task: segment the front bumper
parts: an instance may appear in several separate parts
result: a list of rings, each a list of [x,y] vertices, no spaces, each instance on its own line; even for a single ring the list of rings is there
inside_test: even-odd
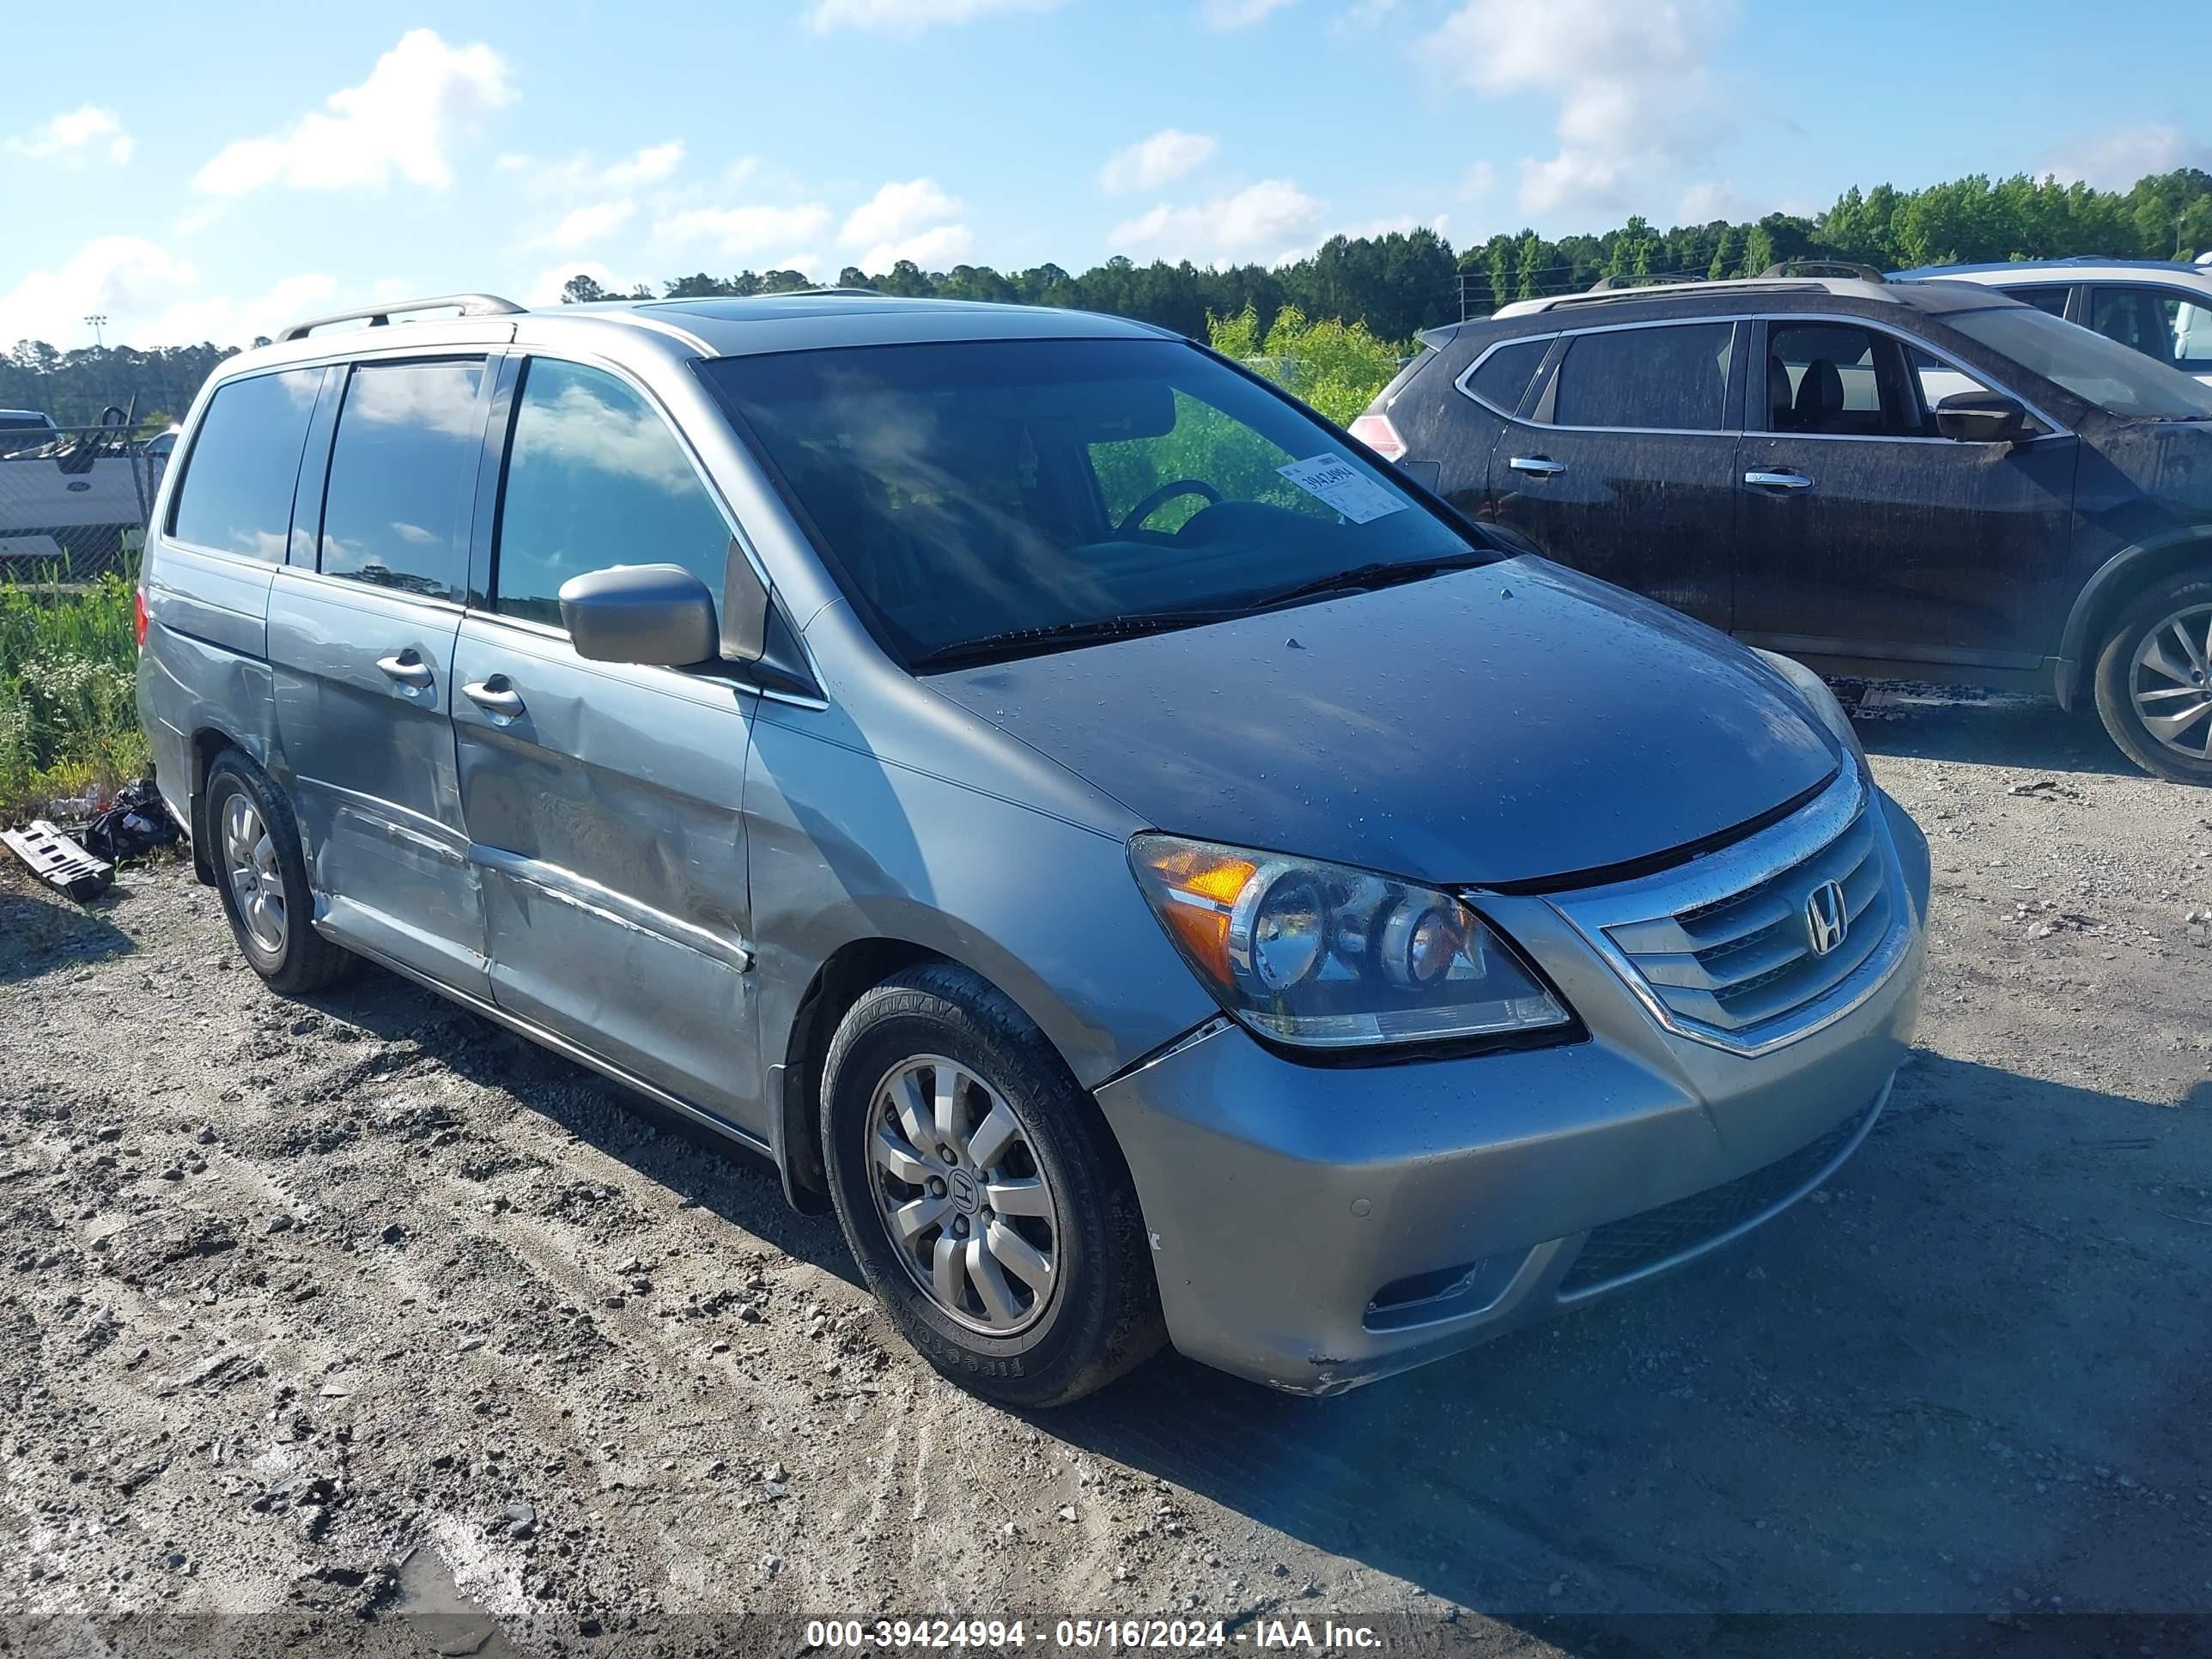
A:
[[[1181,1352],[1223,1369],[1299,1394],[1332,1395],[1456,1351],[1548,1313],[1686,1261],[1743,1233],[1809,1191],[1857,1146],[1881,1108],[1917,1020],[1929,879],[1926,844],[1903,811],[1876,793],[1883,855],[1907,902],[1892,925],[1903,932],[1804,1035],[1744,1054],[1670,1030],[1553,903],[1541,897],[1486,898],[1485,910],[1546,969],[1589,1030],[1586,1042],[1464,1059],[1348,1068],[1285,1060],[1225,1020],[1097,1091],[1129,1165],[1146,1216],[1169,1334]]]

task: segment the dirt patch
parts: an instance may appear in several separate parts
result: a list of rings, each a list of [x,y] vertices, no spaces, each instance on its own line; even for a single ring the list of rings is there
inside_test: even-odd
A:
[[[128,872],[85,912],[0,878],[0,1613],[80,1618],[281,1613],[328,1642],[362,1645],[403,1613],[439,1620],[454,1651],[671,1646],[702,1614],[1390,1614],[1461,1632],[1483,1651],[1552,1652],[1563,1615],[1690,1611],[2180,1611],[2212,1606],[2211,1370],[2212,796],[2136,776],[2091,725],[2027,700],[1955,700],[1907,687],[1863,704],[1877,772],[1930,834],[1936,891],[1923,1041],[1886,1119],[1832,1188],[1717,1261],[1425,1371],[1330,1403],[1290,1401],[1170,1358],[1078,1409],[1024,1420],[971,1401],[921,1366],[872,1308],[830,1223],[792,1215],[766,1168],[699,1146],[581,1071],[379,974],[308,1006],[276,1000],[238,961],[213,896],[178,865]]]

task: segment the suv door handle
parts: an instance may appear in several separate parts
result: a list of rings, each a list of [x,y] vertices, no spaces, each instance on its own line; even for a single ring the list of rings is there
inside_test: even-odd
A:
[[[1744,473],[1744,483],[1747,485],[1781,490],[1796,491],[1812,488],[1814,482],[1809,477],[1793,471],[1751,471]]]
[[[408,647],[398,653],[378,658],[376,665],[387,678],[403,686],[414,690],[428,689],[434,684],[434,671],[414,647]]]
[[[1518,456],[1509,459],[1508,465],[1510,469],[1536,477],[1550,477],[1562,473],[1566,470],[1565,465],[1541,456],[1525,457]]]
[[[524,701],[503,674],[494,674],[483,681],[465,684],[462,689],[466,696],[500,724],[510,723],[525,711]]]

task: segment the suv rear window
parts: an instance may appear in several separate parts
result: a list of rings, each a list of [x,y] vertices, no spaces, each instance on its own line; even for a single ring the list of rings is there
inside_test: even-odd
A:
[[[196,433],[168,529],[177,541],[270,562],[283,562],[289,537],[295,490],[306,433],[325,371],[318,367],[231,380],[216,390]]]
[[[333,444],[323,517],[319,567],[322,572],[425,597],[459,599],[465,586],[468,538],[485,418],[477,401],[483,370],[480,362],[356,365],[350,374]]]
[[[1574,337],[1554,379],[1553,422],[1559,426],[1705,432],[1722,430],[1734,328],[1729,322],[1622,328]]]

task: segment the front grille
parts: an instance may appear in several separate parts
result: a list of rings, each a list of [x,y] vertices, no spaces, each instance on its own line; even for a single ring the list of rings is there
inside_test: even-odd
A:
[[[1893,925],[1895,903],[1871,807],[1864,807],[1839,832],[1801,860],[1725,896],[1672,913],[1605,924],[1604,932],[1662,1004],[1676,1017],[1733,1036],[1756,1040],[1762,1027],[1784,1019],[1844,982],[1874,954]],[[1816,890],[1832,880],[1840,885],[1848,926],[1842,939],[1824,954],[1816,954],[1807,909]]]
[[[1796,1152],[1727,1183],[1594,1229],[1559,1285],[1558,1294],[1564,1297],[1589,1291],[1692,1251],[1776,1206],[1823,1173],[1844,1152],[1879,1107],[1878,1103]]]

